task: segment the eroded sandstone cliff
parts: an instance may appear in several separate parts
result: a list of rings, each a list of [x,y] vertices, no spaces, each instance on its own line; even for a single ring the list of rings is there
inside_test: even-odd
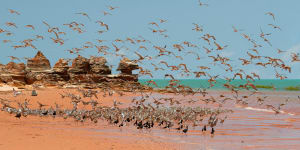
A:
[[[31,59],[26,60],[28,64],[11,62],[5,65],[0,64],[0,83],[3,83],[16,86],[35,84],[40,84],[46,86],[64,85],[69,84],[78,85],[83,84],[90,85],[94,85],[90,87],[96,87],[99,85],[108,85],[116,87],[124,87],[132,85],[137,86],[141,86],[138,82],[138,75],[132,74],[132,71],[138,69],[138,64],[135,63],[127,58],[125,58],[121,61],[117,70],[122,72],[120,74],[112,75],[111,72],[111,68],[106,64],[107,62],[104,57],[96,57],[86,58],[82,56],[78,55],[72,62],[71,67],[68,60],[60,58],[55,64],[53,68],[51,68],[50,62],[44,55],[41,51],[38,51],[36,55]]]

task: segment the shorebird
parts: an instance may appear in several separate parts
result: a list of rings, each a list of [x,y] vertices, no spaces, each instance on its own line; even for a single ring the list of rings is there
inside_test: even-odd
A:
[[[299,54],[300,53],[291,53],[292,61],[293,62],[299,62],[300,61]]]
[[[173,44],[173,48],[177,49],[178,51],[182,51],[184,49],[183,46],[182,46],[179,44]]]
[[[281,106],[280,104],[277,108],[272,105],[266,105],[267,108],[271,108],[275,113],[275,114],[279,114],[281,111],[280,112]]]
[[[98,21],[95,22],[100,24],[100,25],[105,27],[107,31],[109,30],[109,26],[103,22],[98,20]]]
[[[7,27],[8,26],[12,26],[16,28],[17,28],[16,24],[12,22],[6,22]]]
[[[91,19],[88,15],[87,13],[83,12],[78,12],[80,13],[76,13],[74,14],[79,14],[84,16],[87,17],[91,22]]]
[[[272,17],[275,22],[275,17],[274,13],[270,12],[264,13],[267,15],[273,16]]]
[[[202,76],[206,76],[206,72],[201,71],[199,72],[192,72],[194,73],[196,78],[200,78]]]
[[[159,27],[157,23],[155,22],[151,22],[148,24],[152,25],[156,25],[155,26]]]
[[[282,51],[281,49],[277,49],[277,52],[278,54],[286,52],[287,51]]]
[[[183,129],[183,133],[187,133],[188,131],[188,127],[187,125],[185,129]]]
[[[120,8],[118,7],[109,6],[107,7],[111,10],[115,10],[113,9]]]
[[[39,106],[39,110],[40,109],[45,106],[49,106],[44,104],[43,104],[38,101],[37,102]]]
[[[17,60],[19,61],[21,60],[17,57],[11,56],[7,56],[9,57],[11,61]]]
[[[103,34],[104,32],[108,32],[103,30],[98,30],[97,33],[99,34]]]
[[[194,30],[198,32],[203,32],[203,27],[198,25],[199,24],[193,23],[194,27],[195,26],[192,30]]]
[[[9,11],[11,14],[15,14],[20,15],[20,13],[12,9],[9,9]]]
[[[22,94],[22,92],[20,91],[16,91],[13,87],[13,93],[14,97],[15,97]]]
[[[160,20],[160,24],[161,23],[167,22],[167,20],[162,19],[158,19]]]
[[[15,116],[16,118],[20,119],[22,115],[21,116],[21,112],[18,111]]]
[[[271,24],[267,24],[270,26],[274,28],[275,29],[279,29],[280,30],[282,29],[278,26]]]
[[[31,28],[33,30],[36,28],[32,25],[26,25],[25,27]]]
[[[44,37],[40,35],[36,35],[36,39],[42,39],[43,41]]]
[[[222,47],[217,43],[215,42],[213,43],[217,46],[217,50],[222,50],[228,46],[229,45],[226,45]]]
[[[103,12],[104,16],[109,15],[113,15],[111,13],[104,11]]]
[[[203,3],[199,0],[198,0],[199,6],[208,6],[208,4]]]
[[[216,133],[215,132],[214,128],[212,126],[211,133],[212,134]]]
[[[233,30],[233,32],[237,32],[242,31],[244,30],[239,30],[234,26],[232,26]]]

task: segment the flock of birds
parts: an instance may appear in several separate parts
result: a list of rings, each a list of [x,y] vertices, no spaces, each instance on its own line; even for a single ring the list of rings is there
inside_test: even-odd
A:
[[[48,106],[37,101],[38,107],[37,109],[30,108],[30,100],[26,99],[23,103],[7,99],[0,98],[2,107],[1,110],[13,115],[18,118],[30,116],[51,117],[62,117],[65,119],[72,118],[77,122],[84,122],[89,120],[94,123],[98,123],[99,119],[106,121],[110,124],[120,127],[131,125],[135,126],[138,129],[150,129],[154,127],[158,127],[164,129],[179,131],[186,133],[188,132],[190,126],[194,127],[202,125],[202,131],[205,132],[209,126],[211,129],[210,133],[214,134],[215,130],[215,126],[219,123],[223,124],[227,116],[221,117],[224,114],[233,112],[230,110],[223,110],[219,108],[215,109],[196,107],[189,107],[173,106],[169,107],[161,104],[164,103],[156,103],[160,100],[154,100],[157,102],[151,103],[146,103],[150,95],[143,96],[138,100],[132,100],[138,103],[132,103],[133,105],[127,107],[123,107],[121,102],[114,101],[112,106],[104,106],[97,101],[99,92],[100,91],[88,89],[89,90],[78,88],[76,92],[80,94],[75,94],[68,92],[60,93],[62,99],[69,98],[73,108],[71,109],[66,109],[55,103],[55,106]],[[115,91],[107,88],[100,93],[104,93],[103,98],[107,92],[109,96],[114,96]],[[14,90],[14,97],[18,96],[23,93]],[[33,89],[32,96],[37,96],[37,92]],[[83,107],[83,109],[79,108],[80,103]],[[91,110],[86,108],[90,106]],[[87,97],[90,100],[86,100]]]
[[[246,57],[235,59],[223,56],[222,53],[231,46],[223,44],[219,41],[215,35],[207,32],[203,26],[193,22],[191,30],[200,35],[199,42],[201,45],[191,41],[174,42],[170,45],[166,44],[160,45],[148,40],[142,36],[122,38],[117,38],[111,41],[100,39],[93,41],[87,41],[82,45],[78,47],[74,47],[66,50],[68,53],[78,55],[89,49],[96,49],[99,55],[114,57],[134,57],[133,61],[139,64],[138,76],[144,76],[154,78],[153,71],[165,72],[164,79],[168,79],[168,84],[163,91],[174,93],[176,98],[177,95],[191,95],[200,94],[204,97],[200,101],[207,103],[218,103],[220,107],[227,101],[231,100],[244,105],[248,105],[249,98],[260,92],[253,82],[260,79],[260,75],[255,72],[248,73],[243,67],[251,66],[266,68],[273,68],[275,73],[275,77],[282,80],[288,78],[283,72],[292,73],[292,67],[278,57],[260,55],[262,49],[266,46],[273,47],[270,38],[273,33],[265,33],[261,27],[258,33],[253,37],[232,25],[233,31],[247,41],[252,46],[246,52]],[[88,119],[95,123],[100,119],[105,120],[120,127],[131,123],[139,129],[155,127],[155,125],[170,129],[172,128],[180,130],[185,133],[188,131],[189,124],[196,126],[206,117],[208,117],[208,123],[203,126],[203,132],[208,125],[212,128],[211,133],[214,134],[214,128],[218,122],[224,122],[224,119],[218,118],[218,115],[227,111],[206,109],[197,107],[193,108],[189,107],[175,107],[185,101],[168,97],[157,99],[135,89],[131,89],[129,84],[129,91],[142,94],[140,99],[133,99],[132,104],[136,105],[125,108],[119,108],[116,100],[113,107],[102,106],[95,100],[85,101],[78,95],[70,94],[62,94],[62,98],[66,97],[71,98],[74,108],[70,110],[62,109],[58,107],[45,109],[42,103],[39,109],[30,109],[28,106],[30,102],[18,103],[19,108],[13,107],[8,104],[12,100],[1,99],[2,110],[10,113],[14,113],[17,118],[29,115],[52,116],[61,116],[65,118],[72,117],[76,120],[82,122]],[[64,38],[68,35],[67,29],[80,35],[87,33],[86,24],[75,21],[61,25],[68,28],[64,31],[61,27],[53,26],[45,21],[42,21],[46,28],[46,35],[37,34],[32,38],[25,39],[17,43],[9,40],[3,40],[3,43],[15,43],[11,47],[14,49],[27,48],[38,49],[34,43],[40,40],[46,40],[48,36],[54,44],[63,45],[68,41]],[[165,19],[160,19],[149,22],[149,28],[154,36],[158,36],[164,39],[171,39],[167,29],[162,28],[169,21]],[[182,85],[178,79],[178,73],[183,77],[189,77],[206,79],[210,86],[197,89],[193,89],[188,86]],[[231,96],[220,95],[216,96],[209,95],[206,90],[215,86],[219,79],[225,80],[224,87],[233,93]],[[102,28],[96,32],[101,35],[111,30],[110,26],[105,21],[101,20],[94,21],[86,12],[79,12],[75,14],[86,18],[90,23],[93,22]],[[273,12],[267,12],[266,15],[271,16],[274,22],[266,25],[277,32],[283,30],[276,24],[276,18]],[[103,17],[113,15],[113,11],[119,7],[108,6],[108,11],[103,11]],[[291,62],[300,62],[299,53],[290,53]],[[79,103],[92,106],[92,110],[79,110],[77,107]],[[281,107],[287,103],[282,103],[277,107],[269,105],[266,106],[279,114]],[[83,96],[97,96],[97,92],[90,90],[86,91],[82,90]],[[0,34],[4,34],[7,36],[13,36],[14,32],[0,28]],[[6,26],[10,28],[18,28],[21,26],[13,22],[6,22]],[[236,79],[241,79],[245,81],[245,84],[234,85],[230,82]],[[257,102],[261,105],[267,97],[256,96]],[[148,80],[147,84],[155,87],[159,87],[157,83],[153,80]],[[35,31],[35,25],[27,24],[23,26],[29,29]],[[187,59],[194,59],[195,64],[187,64],[183,62]],[[280,55],[287,52],[280,49],[276,49],[273,51]],[[218,67],[225,71],[221,74],[214,74],[214,69],[220,70]],[[10,13],[16,15],[22,15],[18,12],[9,8]],[[13,62],[15,60],[21,61],[18,57],[9,56]],[[195,103],[199,100],[185,99],[189,103]],[[248,90],[248,94],[239,94],[240,90]],[[240,62],[241,66],[236,66],[231,63],[235,61]],[[209,6],[199,0],[199,6]],[[150,98],[153,103],[146,103]],[[163,105],[168,101],[169,107]],[[15,96],[19,95],[15,90],[14,92]],[[132,51],[133,47],[138,50]],[[204,62],[210,65],[203,65]],[[201,64],[194,67],[192,65]],[[119,95],[123,92],[118,91]],[[106,89],[110,91],[114,89]]]
[[[128,37],[124,39],[117,38],[112,41],[97,39],[96,42],[92,41],[87,41],[80,47],[74,47],[65,51],[76,55],[82,53],[87,49],[96,49],[100,55],[105,55],[119,57],[128,57],[132,55],[126,55],[122,51],[134,52],[132,54],[137,57],[134,61],[142,65],[146,66],[147,62],[151,62],[150,67],[140,67],[139,75],[153,78],[152,72],[148,68],[155,71],[174,72],[174,74],[181,74],[181,76],[191,77],[193,74],[195,78],[208,78],[213,79],[207,81],[214,81],[213,76],[208,72],[217,65],[229,75],[223,78],[230,80],[235,79],[236,75],[242,79],[246,78],[247,81],[261,78],[255,71],[248,75],[242,67],[253,65],[266,68],[269,67],[273,67],[275,71],[275,77],[281,79],[287,78],[286,75],[279,73],[279,70],[283,70],[291,73],[291,67],[287,65],[284,61],[279,58],[260,55],[260,50],[264,45],[259,43],[256,39],[245,33],[239,33],[242,31],[233,26],[233,32],[238,33],[253,46],[246,53],[249,58],[238,58],[237,61],[241,61],[242,65],[241,67],[232,66],[232,59],[218,53],[224,51],[228,46],[220,44],[215,35],[209,33],[205,33],[204,27],[193,22],[194,28],[191,29],[201,35],[200,39],[203,43],[203,47],[188,41],[184,41],[181,43],[175,43],[170,46],[166,45],[162,46],[156,45],[150,41],[141,36],[135,37]],[[64,31],[59,27],[49,25],[46,21],[41,21],[45,26],[52,42],[59,45],[64,45],[66,40],[62,37],[67,35],[67,31]],[[3,40],[4,43],[20,43],[20,44],[10,46],[15,49],[24,48],[29,48],[38,49],[34,43],[35,41],[47,39],[44,35],[37,34],[32,38],[25,39],[19,42],[8,40]],[[174,65],[169,64],[177,61],[168,62],[164,61],[167,57],[172,60],[178,60],[178,62],[183,62],[185,56],[192,55],[196,56],[195,62],[200,62],[204,59],[205,63],[211,61],[212,66],[196,66],[198,69],[193,69],[189,68],[189,64],[181,63]],[[149,23],[151,32],[158,34],[168,39],[167,29],[163,29],[160,27],[168,21],[160,18],[158,21],[153,21]],[[69,23],[65,23],[62,25],[79,34],[83,34],[88,31],[84,29],[86,25],[79,22],[74,21]],[[269,39],[272,33],[264,33],[261,27],[260,29],[259,38],[268,45],[272,47],[272,45]],[[104,29],[97,31],[100,34],[110,31],[110,26],[100,19],[94,22]],[[291,62],[300,62],[299,53],[291,53]],[[11,31],[0,28],[0,34],[5,34],[9,36],[15,35]],[[110,11],[113,11],[119,7],[108,6],[109,10],[104,12],[104,16],[111,15]],[[19,25],[13,22],[6,22],[6,27],[18,28]],[[80,12],[75,14],[85,17],[90,21],[93,21],[86,12]],[[35,25],[28,24],[23,27],[35,30]],[[279,26],[272,24],[267,25],[275,29],[282,30]],[[11,14],[21,15],[18,11],[8,9]],[[272,17],[275,22],[275,16],[272,12],[268,12],[265,14]],[[12,61],[16,60],[20,61],[20,59],[14,56],[8,56]],[[280,54],[287,52],[277,48],[277,53]],[[136,51],[131,51],[131,46],[135,46]],[[199,6],[205,6],[207,5],[200,2],[199,0]],[[144,55],[141,53],[149,53],[148,55]]]

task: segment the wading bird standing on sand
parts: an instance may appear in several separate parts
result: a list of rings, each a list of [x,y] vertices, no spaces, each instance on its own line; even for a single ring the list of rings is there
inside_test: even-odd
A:
[[[22,94],[22,92],[20,91],[16,91],[13,87],[13,96],[15,97]]]

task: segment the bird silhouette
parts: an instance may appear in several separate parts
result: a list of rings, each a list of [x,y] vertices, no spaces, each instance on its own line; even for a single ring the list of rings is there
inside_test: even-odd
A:
[[[186,126],[186,128],[181,131],[186,134],[188,131],[188,126]]]

